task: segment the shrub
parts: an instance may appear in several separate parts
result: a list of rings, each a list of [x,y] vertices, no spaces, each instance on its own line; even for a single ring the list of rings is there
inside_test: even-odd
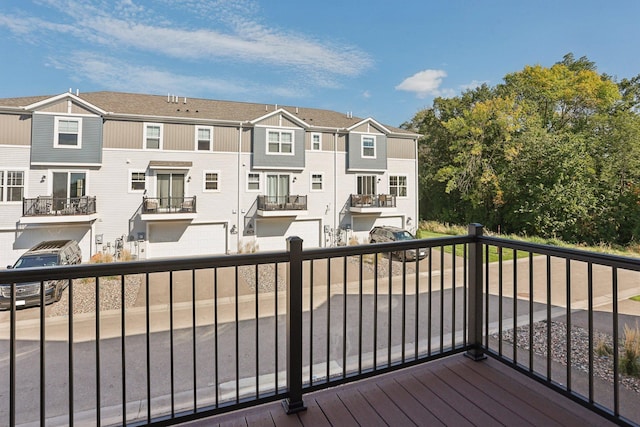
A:
[[[624,340],[622,354],[620,360],[620,368],[623,373],[630,376],[640,377],[640,328],[637,322],[635,328],[632,328],[625,324],[624,329]]]
[[[109,263],[114,261],[113,255],[109,253],[98,252],[92,256],[90,260],[91,263]]]

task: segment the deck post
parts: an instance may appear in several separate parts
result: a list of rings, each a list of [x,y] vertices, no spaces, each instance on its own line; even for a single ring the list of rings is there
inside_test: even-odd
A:
[[[469,276],[468,307],[468,341],[470,348],[464,355],[476,361],[487,358],[482,349],[483,302],[482,298],[483,294],[483,267],[482,244],[477,239],[483,235],[483,226],[480,224],[473,223],[468,225],[468,234],[474,238],[474,242],[469,245],[469,249],[468,272]]]
[[[282,402],[287,414],[293,414],[307,409],[302,399],[302,365],[303,361],[302,340],[303,317],[302,310],[303,295],[302,286],[303,269],[302,262],[302,248],[303,240],[297,236],[287,237],[287,246],[290,257],[287,281],[286,343],[287,381],[288,398]]]

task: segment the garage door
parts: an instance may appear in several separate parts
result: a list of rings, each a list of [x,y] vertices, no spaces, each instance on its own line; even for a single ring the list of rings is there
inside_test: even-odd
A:
[[[286,238],[290,236],[297,236],[303,239],[303,248],[311,248],[320,246],[320,220],[302,220],[294,221],[284,218],[273,218],[269,219],[258,220],[256,226],[256,234],[259,251],[286,250]]]
[[[403,227],[403,219],[401,216],[385,217],[362,215],[364,216],[355,216],[352,218],[353,230],[355,232],[368,232],[375,226],[390,226]]]
[[[149,224],[149,229],[147,251],[147,257],[152,258],[186,256],[193,256],[214,254],[216,255],[226,253],[226,228],[225,224],[193,224],[186,222],[160,222]]]
[[[91,232],[90,227],[86,225],[78,226],[72,226],[57,224],[45,227],[37,226],[27,226],[19,235],[13,244],[13,253],[11,257],[12,261],[3,265],[11,264],[23,253],[30,248],[41,241],[54,240],[77,240],[81,249],[84,263],[90,260],[91,252]],[[15,233],[10,236],[15,236]]]

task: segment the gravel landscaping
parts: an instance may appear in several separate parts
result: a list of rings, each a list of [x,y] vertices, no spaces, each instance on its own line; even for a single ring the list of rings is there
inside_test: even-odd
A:
[[[594,375],[608,382],[613,382],[613,355],[599,354],[598,347],[604,347],[613,348],[613,340],[611,336],[602,332],[594,331],[593,338],[594,353],[593,358],[593,367]],[[571,331],[571,363],[572,367],[587,374],[589,365],[588,354],[589,336],[588,331],[583,328],[572,326]],[[566,366],[567,358],[567,330],[565,322],[551,321],[551,356],[552,360]],[[547,357],[547,321],[542,321],[534,324],[533,331],[533,350],[536,355]],[[640,393],[640,378],[620,374],[619,383],[630,390]],[[529,326],[517,327],[517,341],[519,349],[529,350]],[[502,337],[503,341],[513,345],[513,329],[503,332]],[[620,354],[623,350],[622,341],[619,345]],[[498,339],[498,334],[493,334],[491,338]]]
[[[95,312],[95,279],[75,279],[73,282],[73,312],[74,314]],[[100,311],[115,310],[121,308],[122,299],[121,296],[121,279],[118,275],[117,277],[110,277],[100,278]],[[142,280],[142,275],[125,276],[125,308],[134,306]],[[64,292],[59,302],[48,305],[46,312],[47,317],[66,316],[68,312],[69,287]]]

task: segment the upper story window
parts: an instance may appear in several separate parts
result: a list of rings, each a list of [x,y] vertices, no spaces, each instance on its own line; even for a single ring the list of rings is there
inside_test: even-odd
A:
[[[213,147],[213,128],[209,126],[196,126],[196,151],[212,151]]]
[[[215,171],[205,171],[204,174],[204,192],[220,191],[219,180],[219,172]]]
[[[312,173],[311,176],[311,191],[322,191],[323,189],[323,174],[321,173]]]
[[[153,149],[157,150],[162,149],[163,128],[162,124],[150,123],[145,123],[144,128],[144,133],[145,149]]]
[[[25,172],[23,171],[0,170],[0,202],[21,202],[24,196],[25,178]]]
[[[366,158],[376,158],[376,141],[374,136],[363,135],[361,142],[361,157]]]
[[[247,190],[250,191],[260,191],[260,174],[256,173],[248,173],[247,178]]]
[[[54,147],[75,148],[81,148],[82,136],[82,118],[55,117],[54,142]]]
[[[389,188],[390,194],[399,197],[407,197],[407,176],[400,175],[398,176],[393,176],[393,175],[389,177]]]
[[[311,136],[311,150],[315,151],[319,151],[322,150],[321,135],[321,133],[312,133]]]
[[[144,191],[146,186],[145,176],[145,172],[135,171],[130,173],[130,191]]]
[[[293,149],[294,136],[293,131],[283,131],[269,130],[267,134],[268,134],[267,151],[268,154],[283,154],[292,155],[294,154]]]

